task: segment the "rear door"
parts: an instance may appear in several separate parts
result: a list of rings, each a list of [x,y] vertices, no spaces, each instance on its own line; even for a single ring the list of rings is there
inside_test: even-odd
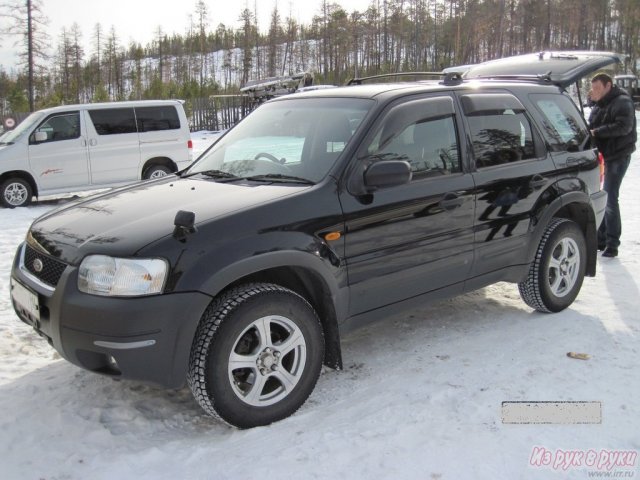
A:
[[[356,195],[345,190],[339,195],[346,219],[345,245],[350,291],[350,316],[361,313],[447,287],[452,287],[451,294],[460,291],[472,264],[474,198],[472,175],[462,169],[461,155],[458,134],[459,126],[452,96],[448,94],[431,94],[400,101],[386,110],[361,147],[353,160],[355,170],[361,172],[360,166],[380,160],[398,159],[409,161],[413,172],[413,180],[408,184],[379,190],[367,195]]]
[[[87,125],[91,183],[97,185],[139,180],[141,175],[139,135],[137,131],[134,111],[132,107],[118,108],[90,109],[84,112]]]
[[[87,147],[84,134],[85,128],[81,111],[69,111],[52,114],[47,117],[34,129],[29,138],[29,161],[41,191],[62,189],[88,185],[89,181]],[[46,140],[36,141],[36,132],[40,132],[40,136],[46,135]]]
[[[521,254],[528,247],[531,219],[542,205],[541,196],[556,180],[555,165],[523,104],[512,93],[497,90],[489,92],[459,93],[460,99],[469,133],[469,142],[472,147],[472,162],[475,166],[474,178],[476,190],[475,235],[475,259],[471,277],[494,274],[501,275],[505,267],[522,264],[526,257]],[[473,280],[469,280],[469,290],[474,288]]]

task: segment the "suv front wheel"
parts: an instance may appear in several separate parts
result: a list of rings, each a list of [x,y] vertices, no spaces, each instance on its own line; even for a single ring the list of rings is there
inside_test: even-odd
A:
[[[535,258],[531,266],[526,280],[518,284],[521,297],[529,306],[539,311],[547,313],[560,311],[572,304],[579,292],[584,278],[586,266],[586,244],[584,235],[578,225],[573,221],[562,218],[555,218],[550,223],[544,233],[537,250]]]
[[[303,297],[292,291],[274,284],[246,284],[230,290],[218,298],[204,313],[194,339],[190,359],[188,383],[196,400],[207,413],[235,427],[244,428],[266,425],[290,416],[304,403],[312,391],[320,374],[324,353],[324,342],[321,324],[313,308]]]

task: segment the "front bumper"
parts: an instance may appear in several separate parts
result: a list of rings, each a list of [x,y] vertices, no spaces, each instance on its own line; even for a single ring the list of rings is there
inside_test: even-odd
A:
[[[116,377],[148,381],[171,388],[181,387],[185,383],[191,346],[197,326],[204,311],[211,301],[211,297],[199,292],[190,292],[131,298],[100,297],[82,293],[77,288],[77,267],[67,266],[54,290],[41,283],[20,265],[22,249],[22,244],[15,256],[11,277],[12,303],[20,319],[31,326],[42,336],[68,361],[91,371]],[[23,299],[26,294],[36,302],[36,307],[25,308]],[[34,296],[15,286],[16,281]]]

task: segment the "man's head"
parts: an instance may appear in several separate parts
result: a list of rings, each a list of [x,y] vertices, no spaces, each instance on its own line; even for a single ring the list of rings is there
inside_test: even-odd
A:
[[[591,79],[591,84],[590,99],[595,102],[599,101],[604,97],[611,91],[613,84],[613,79],[608,74],[604,73],[599,73]]]

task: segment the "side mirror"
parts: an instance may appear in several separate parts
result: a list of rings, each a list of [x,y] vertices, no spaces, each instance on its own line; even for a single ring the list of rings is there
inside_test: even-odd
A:
[[[400,160],[383,160],[371,164],[364,172],[364,182],[366,187],[370,192],[381,188],[386,188],[406,184],[410,182],[412,178],[411,166],[408,162]]]
[[[42,142],[47,141],[48,137],[47,133],[46,132],[38,131],[36,132],[35,133],[34,138],[35,142]]]

